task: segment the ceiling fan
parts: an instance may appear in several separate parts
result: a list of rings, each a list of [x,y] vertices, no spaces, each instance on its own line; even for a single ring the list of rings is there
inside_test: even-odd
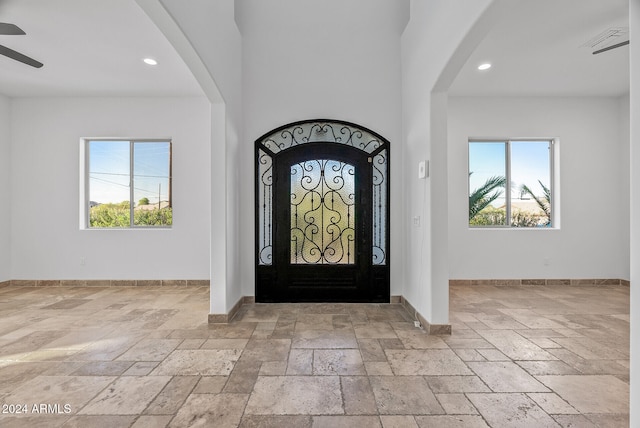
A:
[[[44,65],[42,63],[31,58],[7,47],[0,44],[0,54],[15,60],[31,66],[36,68],[40,68]],[[0,35],[25,35],[26,33],[16,25],[8,23],[0,23]]]
[[[581,46],[592,50],[592,54],[595,55],[625,46],[629,44],[629,27],[621,26],[616,26],[614,27],[610,27],[598,34]]]
[[[631,41],[627,40],[601,49],[599,49],[593,52],[593,55],[599,54],[607,51],[621,47],[627,45],[629,45],[630,42]]]

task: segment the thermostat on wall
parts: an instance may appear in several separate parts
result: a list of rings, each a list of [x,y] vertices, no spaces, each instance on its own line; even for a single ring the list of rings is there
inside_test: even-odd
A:
[[[428,161],[420,161],[418,165],[418,178],[421,179],[425,179],[428,175]]]

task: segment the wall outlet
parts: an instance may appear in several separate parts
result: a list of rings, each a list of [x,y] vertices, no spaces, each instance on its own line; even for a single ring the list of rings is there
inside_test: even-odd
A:
[[[415,322],[414,320],[414,326],[417,328],[421,328],[421,324],[420,322],[416,320]]]
[[[414,216],[413,219],[413,225],[417,227],[421,226],[420,225],[421,220],[420,216]]]

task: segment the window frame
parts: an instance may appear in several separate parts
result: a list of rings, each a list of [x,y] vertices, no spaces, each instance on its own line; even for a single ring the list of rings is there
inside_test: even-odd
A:
[[[134,215],[135,208],[134,167],[135,163],[134,154],[134,148],[136,144],[153,143],[169,143],[169,176],[167,177],[169,184],[169,195],[172,194],[173,186],[173,142],[171,138],[164,137],[160,138],[112,138],[106,137],[90,138],[86,137],[80,139],[81,153],[80,159],[81,163],[81,175],[80,180],[81,186],[80,193],[81,197],[80,212],[80,228],[86,230],[171,230],[173,227],[173,220],[171,225],[136,225]],[[98,227],[90,225],[90,217],[91,203],[90,192],[91,188],[90,183],[90,156],[91,152],[90,148],[91,142],[129,142],[129,225],[117,227]],[[171,202],[169,207],[173,208]],[[171,195],[168,199],[172,199]]]
[[[527,138],[520,137],[516,138],[469,138],[467,142],[467,208],[469,208],[468,199],[471,191],[469,178],[471,157],[470,154],[470,148],[472,143],[505,143],[505,210],[506,224],[502,225],[498,224],[490,225],[471,225],[467,216],[467,227],[474,230],[491,229],[524,230],[553,230],[559,228],[559,220],[557,214],[556,171],[556,150],[558,139],[553,137],[537,137]],[[511,216],[512,210],[511,181],[512,183],[511,158],[511,142],[545,142],[549,144],[549,181],[550,203],[550,225],[545,227],[541,226],[535,227],[523,227],[513,226]]]

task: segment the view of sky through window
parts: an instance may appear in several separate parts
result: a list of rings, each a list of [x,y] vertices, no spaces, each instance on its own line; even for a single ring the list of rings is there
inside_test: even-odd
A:
[[[118,203],[130,200],[130,141],[90,141],[89,157],[90,170],[89,175],[90,201],[98,203]],[[147,198],[151,204],[169,200],[169,142],[135,142],[133,153],[134,200],[137,204],[140,199]]]
[[[88,226],[104,228],[142,226],[172,226],[171,147],[171,143],[167,141],[114,141],[92,140],[87,142],[88,156],[88,194],[87,192],[89,215]]]
[[[486,181],[493,177],[506,177],[506,171],[505,142],[484,142],[482,143],[474,143],[469,145],[469,187],[471,192],[483,186]],[[504,192],[491,204],[496,207],[505,205],[505,197]]]
[[[469,224],[473,226],[484,226],[501,225],[520,227],[551,227],[551,140],[504,140],[502,141],[469,141]]]

